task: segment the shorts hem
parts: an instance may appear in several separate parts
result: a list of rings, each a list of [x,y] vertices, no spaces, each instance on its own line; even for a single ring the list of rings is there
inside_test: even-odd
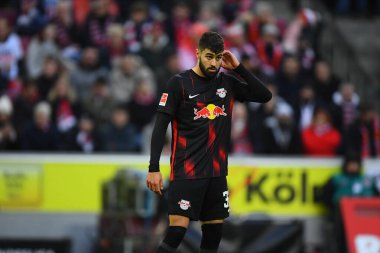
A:
[[[196,217],[182,213],[170,212],[168,212],[168,216],[171,215],[176,215],[186,217],[190,219],[192,221],[199,221],[199,217]]]
[[[221,214],[223,215],[212,215],[205,217],[199,217],[199,220],[202,221],[220,220],[223,220],[229,217],[229,215],[225,215]]]

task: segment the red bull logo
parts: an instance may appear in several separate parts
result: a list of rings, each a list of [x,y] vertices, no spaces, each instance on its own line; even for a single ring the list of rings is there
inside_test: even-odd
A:
[[[213,104],[210,104],[205,107],[199,110],[194,108],[194,113],[195,115],[194,120],[196,120],[200,118],[207,118],[212,120],[220,116],[227,116],[226,112],[225,114],[225,109],[224,105],[221,107],[217,106]]]

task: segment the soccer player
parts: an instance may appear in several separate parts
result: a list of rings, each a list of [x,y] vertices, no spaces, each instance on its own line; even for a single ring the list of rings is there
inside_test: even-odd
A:
[[[168,125],[171,121],[172,131],[172,152],[170,160],[171,169],[168,193],[168,203],[169,225],[166,236],[156,252],[175,252],[185,235],[190,220],[200,220],[202,224],[202,238],[199,252],[217,252],[222,235],[223,220],[229,216],[228,190],[227,185],[227,154],[230,140],[231,118],[234,101],[249,101],[265,103],[271,99],[272,94],[257,78],[244,68],[233,54],[229,51],[224,49],[224,40],[217,32],[205,32],[200,39],[196,50],[197,62],[196,66],[172,77],[168,82],[166,89],[160,99],[155,125],[152,135],[150,164],[146,182],[149,189],[162,195],[163,181],[159,168],[159,162]],[[219,73],[221,67],[227,70],[233,71],[240,76],[241,80],[229,74]]]

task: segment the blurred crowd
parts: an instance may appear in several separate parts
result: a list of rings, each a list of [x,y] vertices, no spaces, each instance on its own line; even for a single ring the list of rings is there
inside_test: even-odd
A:
[[[380,0],[323,0],[323,2],[330,11],[334,14],[342,16],[359,17],[372,17],[380,15]]]
[[[158,99],[168,79],[173,75],[196,64],[195,51],[199,37],[204,31],[212,30],[220,32],[225,39],[226,48],[232,51],[246,68],[263,80],[273,93],[273,98],[269,103],[260,105],[255,103],[239,104],[234,107],[230,153],[243,155],[256,154],[324,156],[334,156],[345,153],[348,148],[360,152],[366,157],[380,155],[380,126],[376,113],[370,103],[362,103],[354,85],[334,75],[328,63],[319,57],[319,40],[322,29],[320,14],[310,9],[299,9],[291,20],[287,21],[274,12],[270,2],[251,0],[198,0],[194,1],[164,0],[134,1],[110,0],[1,0],[0,8],[0,149],[10,151],[120,152],[149,153],[150,138]],[[169,136],[164,152],[169,152]]]

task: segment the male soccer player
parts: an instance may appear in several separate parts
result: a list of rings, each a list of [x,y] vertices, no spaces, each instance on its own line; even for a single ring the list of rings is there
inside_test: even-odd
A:
[[[163,184],[162,176],[159,170],[159,161],[163,146],[167,127],[170,122],[172,126],[172,145],[170,182],[168,190],[168,203],[169,225],[166,236],[156,252],[175,252],[184,237],[190,220],[200,220],[202,224],[202,238],[199,252],[217,252],[222,235],[223,220],[229,216],[228,192],[226,179],[227,173],[227,154],[230,140],[231,118],[234,101],[251,101],[264,103],[270,100],[272,95],[264,85],[240,64],[236,57],[229,51],[224,49],[224,40],[217,32],[206,32],[201,37],[196,51],[197,63],[193,68],[176,75],[169,80],[166,89],[162,95],[158,107],[158,111],[154,129],[152,135],[149,171],[146,181],[148,188],[157,193],[162,194]],[[240,76],[241,80],[229,74],[219,73],[220,67],[233,71]]]

